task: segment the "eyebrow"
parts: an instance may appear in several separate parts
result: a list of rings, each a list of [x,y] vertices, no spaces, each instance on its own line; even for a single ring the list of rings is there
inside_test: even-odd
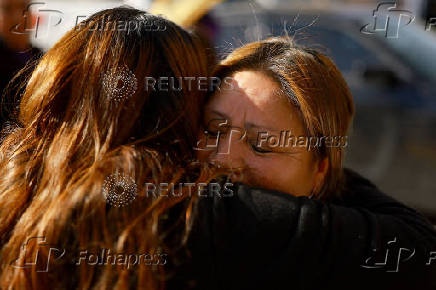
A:
[[[230,117],[223,113],[219,111],[213,110],[210,111],[215,114],[220,116],[221,117],[226,118],[224,119],[230,120]]]
[[[248,130],[255,128],[260,129],[273,131],[278,130],[273,128],[263,126],[250,122],[246,122],[245,124],[245,128]],[[211,110],[211,113],[218,115],[223,118],[230,121],[231,118],[229,116],[222,112],[214,110]]]

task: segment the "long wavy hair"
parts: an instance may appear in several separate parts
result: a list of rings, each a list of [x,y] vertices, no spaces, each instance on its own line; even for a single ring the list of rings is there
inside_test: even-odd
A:
[[[0,148],[0,229],[1,263],[0,284],[2,289],[140,288],[145,289],[163,289],[165,282],[162,275],[170,270],[177,262],[175,258],[186,239],[196,198],[184,188],[175,196],[149,196],[145,189],[145,183],[208,182],[212,175],[212,171],[191,162],[199,124],[198,120],[205,93],[187,82],[187,77],[208,77],[210,64],[202,44],[196,36],[165,19],[134,9],[121,7],[102,11],[95,14],[70,31],[40,59],[25,88],[14,125],[6,128]],[[169,262],[166,266],[139,264],[129,269],[117,263],[97,266],[70,260],[83,250],[91,252],[96,249],[111,249],[113,253],[165,254]],[[145,77],[159,78],[166,77],[176,80],[180,89],[169,91],[145,88]],[[64,251],[61,258],[55,257],[51,247]],[[134,30],[120,29],[130,23],[137,23]],[[113,200],[121,191],[125,190],[129,196]],[[50,267],[47,272],[40,268],[50,261]],[[51,248],[32,241],[38,238]],[[36,257],[37,263],[28,263]],[[171,208],[178,208],[169,214]]]

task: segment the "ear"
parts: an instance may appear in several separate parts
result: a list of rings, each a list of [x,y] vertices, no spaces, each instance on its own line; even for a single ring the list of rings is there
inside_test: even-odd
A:
[[[325,179],[326,176],[329,169],[329,160],[326,156],[324,159],[315,162],[315,173],[313,187],[312,191],[315,195],[316,194],[320,191],[324,183]]]

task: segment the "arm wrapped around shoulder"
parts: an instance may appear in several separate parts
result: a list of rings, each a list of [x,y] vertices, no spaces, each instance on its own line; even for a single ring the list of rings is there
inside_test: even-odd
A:
[[[193,255],[193,267],[200,278],[199,285],[206,282],[208,289],[401,289],[436,289],[436,233],[430,223],[417,212],[384,194],[368,181],[348,170],[347,175],[347,187],[343,200],[326,203],[319,201],[268,190],[253,188],[240,184],[234,184],[234,195],[225,198],[216,197],[200,200],[198,206],[197,221],[191,236],[191,247]]]

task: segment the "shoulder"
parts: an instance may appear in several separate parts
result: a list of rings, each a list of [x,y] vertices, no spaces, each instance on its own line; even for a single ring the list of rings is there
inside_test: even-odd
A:
[[[208,280],[221,285],[232,285],[239,289],[246,289],[243,285],[259,285],[273,281],[292,282],[309,287],[314,280],[309,277],[315,272],[319,279],[331,277],[333,285],[339,285],[344,273],[372,277],[376,271],[362,272],[361,265],[374,249],[382,247],[395,238],[401,247],[415,249],[420,253],[410,267],[404,270],[417,269],[423,270],[422,266],[425,255],[436,243],[436,235],[430,224],[417,212],[383,193],[369,181],[356,173],[346,170],[347,185],[343,199],[336,202],[323,202],[305,197],[297,197],[279,192],[237,184],[233,186],[233,195],[225,197],[217,196],[201,199],[198,204],[197,218],[198,222],[192,236],[194,253],[201,257],[196,264]],[[403,272],[402,277],[419,278],[424,274],[410,271],[410,275]],[[386,279],[387,284],[395,282]],[[208,268],[198,266],[208,264]]]

